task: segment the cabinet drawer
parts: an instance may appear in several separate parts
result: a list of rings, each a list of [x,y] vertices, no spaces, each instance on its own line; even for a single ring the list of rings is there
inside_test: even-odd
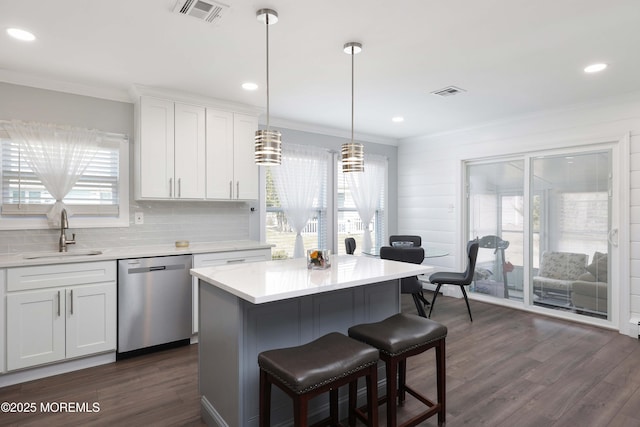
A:
[[[116,281],[117,275],[116,261],[102,261],[98,262],[63,264],[22,267],[11,268],[7,270],[7,292],[49,288],[63,286],[70,286],[80,284],[87,284]]]
[[[205,254],[198,254],[194,255],[194,268],[231,264],[236,263],[262,261],[271,260],[271,253],[270,249],[256,249],[254,250],[249,250],[213,253]]]

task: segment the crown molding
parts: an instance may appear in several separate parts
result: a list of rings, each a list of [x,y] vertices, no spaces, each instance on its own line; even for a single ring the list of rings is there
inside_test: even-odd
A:
[[[88,84],[65,81],[22,72],[17,72],[5,69],[0,69],[0,81],[7,83],[24,86],[91,97],[121,102],[131,103],[131,100],[126,90],[118,88],[95,84]]]
[[[197,105],[204,107],[219,109],[257,116],[262,112],[261,108],[251,105],[213,98],[187,92],[169,89],[153,87],[137,84],[130,86],[129,95],[130,95],[129,102],[137,102],[140,96],[149,96],[166,99],[176,102],[182,102]]]
[[[418,135],[401,139],[399,143],[408,142],[419,142],[432,140],[445,137],[456,136],[460,136],[474,132],[490,132],[497,128],[518,125],[552,118],[562,115],[593,110],[600,108],[617,107],[626,104],[636,104],[640,105],[640,91],[633,91],[626,94],[608,97],[590,102],[571,104],[550,109],[542,110],[524,114],[509,116],[499,119],[491,121],[473,124],[465,127],[439,132],[435,132],[430,134]]]

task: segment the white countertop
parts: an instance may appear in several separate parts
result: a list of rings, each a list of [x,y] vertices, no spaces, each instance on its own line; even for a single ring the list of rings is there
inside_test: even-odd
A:
[[[226,291],[253,304],[259,304],[359,286],[388,280],[392,280],[431,272],[433,267],[424,265],[405,263],[363,256],[343,255],[331,257],[331,268],[324,270],[308,270],[305,258],[248,263],[191,269],[191,274],[210,284]]]
[[[174,244],[109,248],[94,247],[90,249],[103,252],[98,255],[75,255],[79,253],[87,252],[87,250],[70,246],[66,254],[49,251],[42,253],[37,252],[20,254],[12,254],[0,255],[0,268],[39,265],[59,264],[68,263],[113,260],[131,258],[207,253],[238,251],[270,248],[274,245],[250,240],[242,240],[238,241],[231,241],[192,243],[186,248],[176,248]],[[51,256],[29,259],[24,257],[44,254]]]

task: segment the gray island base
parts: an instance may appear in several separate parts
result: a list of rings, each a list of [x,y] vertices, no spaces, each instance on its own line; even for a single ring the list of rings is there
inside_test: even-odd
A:
[[[329,270],[307,270],[305,259],[263,262],[196,269],[191,273],[199,279],[199,378],[202,418],[209,426],[259,426],[259,371],[256,358],[261,351],[304,344],[327,333],[336,331],[346,334],[349,327],[358,323],[379,321],[400,311],[400,278],[430,272],[431,267],[366,257],[334,256]],[[287,425],[292,423],[292,408],[291,399],[275,387],[272,396],[272,425]],[[328,409],[328,398],[321,397],[313,401],[309,411],[312,422],[326,416]],[[341,399],[341,414],[346,414],[346,389]],[[384,387],[384,370],[380,369],[381,381],[378,387]]]

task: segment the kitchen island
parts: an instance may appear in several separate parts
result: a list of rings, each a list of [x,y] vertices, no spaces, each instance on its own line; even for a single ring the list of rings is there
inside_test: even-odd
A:
[[[332,257],[332,266],[325,270],[307,270],[306,259],[296,259],[250,263],[193,269],[191,274],[199,279],[200,302],[199,309],[199,382],[201,397],[201,414],[206,424],[214,426],[258,426],[259,372],[256,355],[266,350],[303,344],[330,332],[336,331],[346,334],[349,327],[358,323],[378,321],[400,311],[400,278],[431,272],[432,267],[366,257],[344,255]],[[284,424],[292,418],[291,399],[275,388],[272,397],[272,421],[274,425]],[[325,410],[328,404],[320,398],[310,408],[311,417],[319,418],[319,412]]]

